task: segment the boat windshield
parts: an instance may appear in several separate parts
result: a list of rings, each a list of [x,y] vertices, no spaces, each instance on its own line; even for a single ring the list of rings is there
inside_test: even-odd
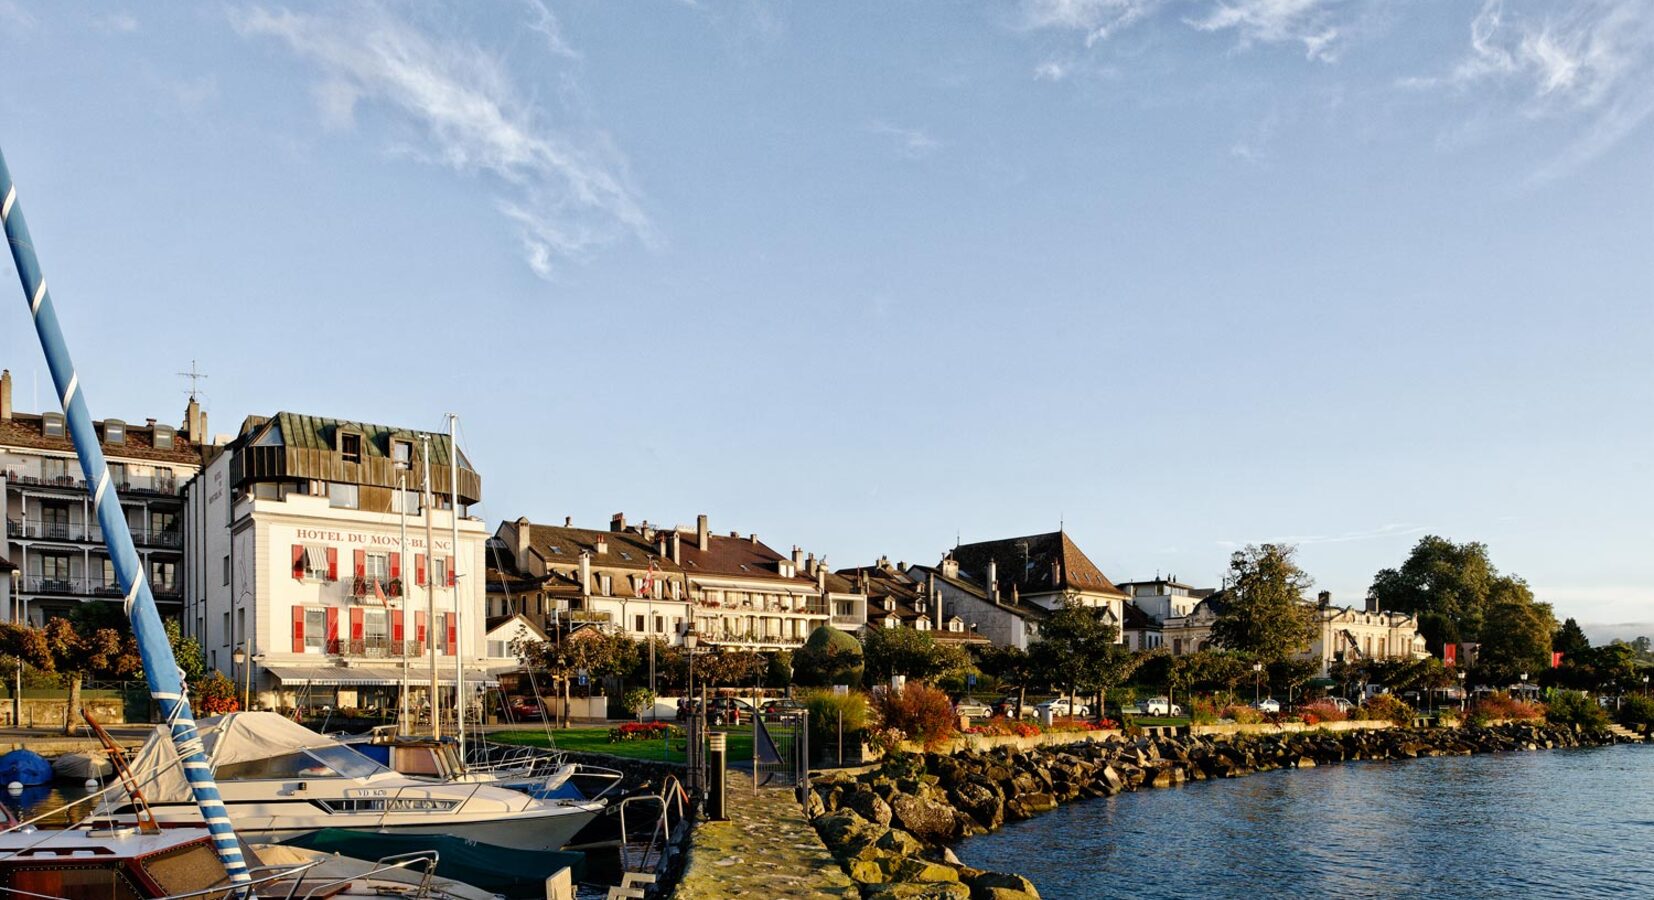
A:
[[[315,747],[291,753],[219,765],[215,773],[217,779],[226,781],[324,777],[366,778],[389,770],[356,751],[341,745]]]

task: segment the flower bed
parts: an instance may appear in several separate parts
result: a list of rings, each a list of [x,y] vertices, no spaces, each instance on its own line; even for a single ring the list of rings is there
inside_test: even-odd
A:
[[[1062,733],[1074,733],[1118,728],[1118,722],[1106,719],[1095,722],[1073,718],[1054,719],[1052,726],[1042,726],[1036,722],[1024,720],[1013,721],[1007,718],[998,717],[968,728],[966,733],[971,735],[1033,737],[1043,734]]]
[[[650,722],[629,722],[609,729],[608,742],[615,743],[633,741],[658,741],[670,735],[674,738],[684,737],[682,729],[665,722],[652,721]]]

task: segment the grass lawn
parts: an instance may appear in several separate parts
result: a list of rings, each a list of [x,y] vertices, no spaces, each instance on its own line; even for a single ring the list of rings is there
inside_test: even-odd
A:
[[[610,742],[608,726],[552,729],[551,735],[557,749],[606,754],[627,758],[661,760],[681,763],[685,761],[681,737],[675,740],[669,752],[665,749],[665,741],[640,741]],[[726,733],[730,761],[751,760],[753,751],[752,731],[749,726],[735,729],[717,728],[713,730]],[[550,747],[544,730],[493,731],[488,737],[498,743],[543,747]]]

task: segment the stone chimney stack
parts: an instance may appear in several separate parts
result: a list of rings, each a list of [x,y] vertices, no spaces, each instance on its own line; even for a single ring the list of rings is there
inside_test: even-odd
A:
[[[13,417],[12,382],[12,378],[9,369],[0,371],[0,421],[10,421]]]
[[[661,558],[669,558],[669,538],[665,532],[658,532],[654,536],[657,553]]]
[[[1330,607],[1331,603],[1331,592],[1324,590],[1319,592],[1317,599],[1317,604],[1319,608],[1326,609]]]
[[[671,533],[669,538],[670,546],[670,557],[673,563],[681,566],[681,535],[675,528]]]
[[[812,576],[816,573],[818,565],[813,552],[807,555],[805,563],[805,571]]]
[[[804,567],[804,554],[803,550],[795,545],[792,549],[791,556],[795,572],[803,571]]]
[[[709,550],[709,541],[710,537],[708,517],[704,514],[697,516],[697,542],[698,548],[701,552],[705,552]]]
[[[592,592],[591,554],[583,551],[579,558],[579,578],[582,594],[589,596]]]
[[[941,562],[941,569],[944,576],[945,577],[958,579],[959,575],[959,568],[957,560],[948,555]]]
[[[626,528],[626,521],[624,513],[617,513],[612,516],[609,530],[612,532],[623,532]]]
[[[530,546],[531,524],[526,517],[519,517],[514,524],[516,565],[522,570],[527,565],[528,553]]]
[[[934,630],[941,631],[944,627],[943,604],[941,595],[937,592],[935,574],[930,572],[927,581],[927,593],[929,600],[934,606]]]
[[[991,559],[988,563],[986,573],[986,585],[989,601],[999,603],[999,590],[997,582],[997,562]]]
[[[572,527],[572,516],[565,516],[565,521],[563,527],[568,528]]]
[[[198,447],[206,447],[210,439],[207,433],[207,416],[200,406],[196,398],[192,395],[187,405],[184,426],[184,430],[187,438],[190,442]]]
[[[1379,603],[1379,599],[1370,593],[1366,598],[1366,611],[1370,613],[1376,614],[1380,612]]]
[[[594,545],[596,555],[607,555],[608,551],[608,540],[606,535],[599,535],[596,539]]]
[[[817,566],[814,572],[818,591],[826,592],[826,581],[827,571],[824,566]]]

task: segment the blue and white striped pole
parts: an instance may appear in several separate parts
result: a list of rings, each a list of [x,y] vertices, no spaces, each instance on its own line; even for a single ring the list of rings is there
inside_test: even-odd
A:
[[[8,167],[0,152],[0,216],[41,345],[48,364],[87,485],[93,485],[93,503],[125,601],[125,609],[136,637],[150,690],[171,730],[183,770],[232,885],[250,886],[248,868],[217,787],[188,702],[182,678],[134,546],[116,490],[111,486],[107,465],[41,271]]]

